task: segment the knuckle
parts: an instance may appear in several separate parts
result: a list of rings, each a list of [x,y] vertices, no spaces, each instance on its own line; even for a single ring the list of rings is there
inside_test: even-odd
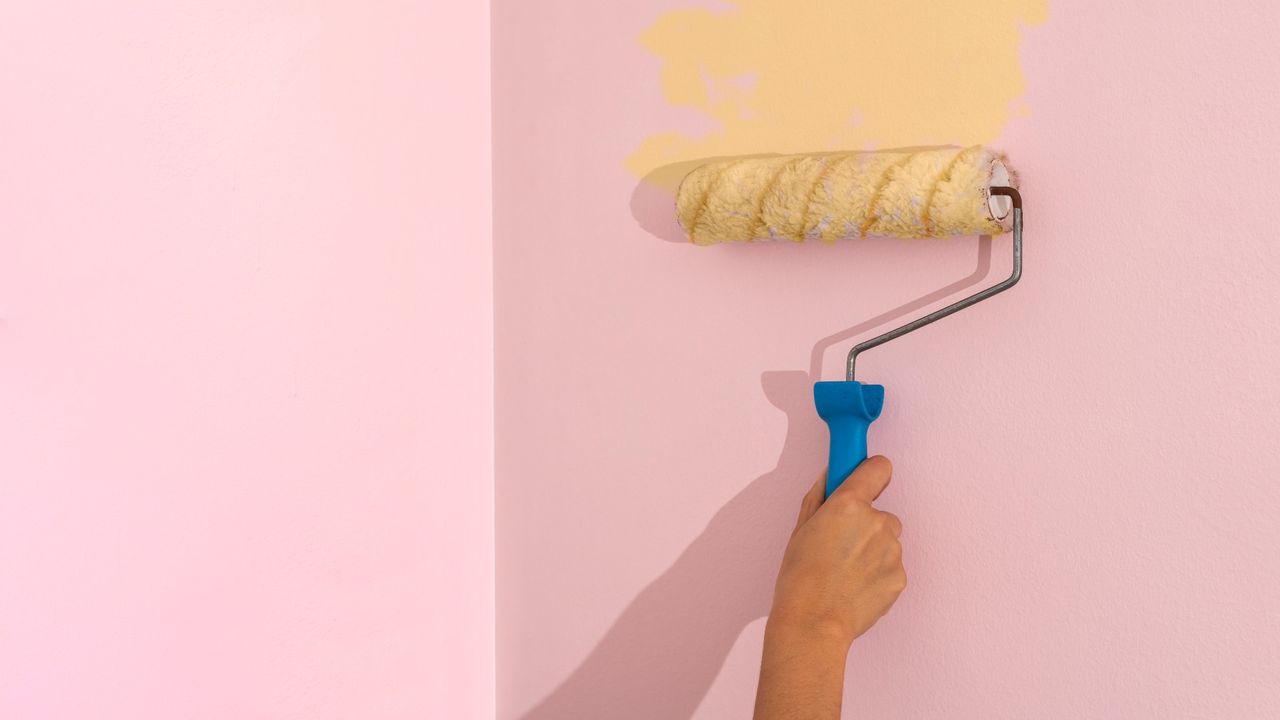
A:
[[[890,544],[888,552],[891,559],[894,563],[900,566],[903,553],[903,550],[901,544],[895,540]]]
[[[901,593],[906,587],[908,583],[907,575],[904,569],[899,568],[892,577],[891,582],[892,586],[896,592]]]
[[[853,515],[860,514],[866,504],[850,493],[833,493],[827,502],[836,504],[837,507],[844,512]]]
[[[894,532],[895,528],[895,519],[892,515],[883,512],[877,511],[874,520],[874,529],[878,532],[887,535],[896,540]]]
[[[849,502],[842,505],[840,509],[845,521],[855,526],[862,522],[864,515],[864,511],[861,505],[856,502]]]

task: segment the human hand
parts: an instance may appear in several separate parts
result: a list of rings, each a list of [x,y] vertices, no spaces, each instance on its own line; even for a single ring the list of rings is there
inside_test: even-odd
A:
[[[784,555],[775,588],[773,608],[765,629],[764,648],[755,713],[756,720],[835,720],[840,717],[844,667],[850,644],[889,610],[907,583],[899,540],[902,524],[893,514],[876,510],[872,504],[891,480],[892,468],[888,460],[879,456],[866,459],[825,502],[821,501],[826,479],[822,477],[802,500],[800,515]]]
[[[843,646],[845,650],[889,610],[907,584],[899,538],[903,526],[895,515],[875,509],[872,505],[891,480],[892,465],[885,457],[877,456],[866,459],[824,503],[822,499],[825,478],[821,478],[803,499],[797,525],[786,548],[776,584],[769,624],[772,631],[806,636]]]

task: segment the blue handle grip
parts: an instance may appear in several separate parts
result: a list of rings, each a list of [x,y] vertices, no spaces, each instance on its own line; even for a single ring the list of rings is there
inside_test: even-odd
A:
[[[830,447],[828,471],[824,499],[830,496],[868,455],[867,444],[867,433],[869,426],[882,412],[884,397],[884,387],[880,385],[865,385],[856,381],[827,381],[814,383],[815,406],[820,417],[827,423],[830,434]]]

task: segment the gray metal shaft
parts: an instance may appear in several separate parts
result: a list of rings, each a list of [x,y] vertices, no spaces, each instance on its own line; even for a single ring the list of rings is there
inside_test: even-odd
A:
[[[1009,196],[1013,202],[1013,265],[1011,275],[1003,281],[997,284],[897,328],[854,346],[848,353],[846,379],[852,382],[855,378],[855,362],[860,353],[883,344],[991,297],[1010,288],[1020,280],[1022,269],[1022,243],[1023,213],[1021,199],[1016,190],[1012,188],[991,188],[991,194]]]

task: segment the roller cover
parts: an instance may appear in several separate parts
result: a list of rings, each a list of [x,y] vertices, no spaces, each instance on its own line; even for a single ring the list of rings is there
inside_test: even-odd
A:
[[[1006,181],[1007,164],[1001,154],[982,146],[875,152],[855,152],[761,157],[718,161],[699,166],[683,180],[677,194],[677,219],[695,244],[704,245],[735,241],[784,239],[798,242],[817,239],[828,241],[874,235],[917,238],[957,235],[999,234],[1009,230],[1008,225],[993,218],[987,199],[990,185],[1017,185],[1011,177]]]

